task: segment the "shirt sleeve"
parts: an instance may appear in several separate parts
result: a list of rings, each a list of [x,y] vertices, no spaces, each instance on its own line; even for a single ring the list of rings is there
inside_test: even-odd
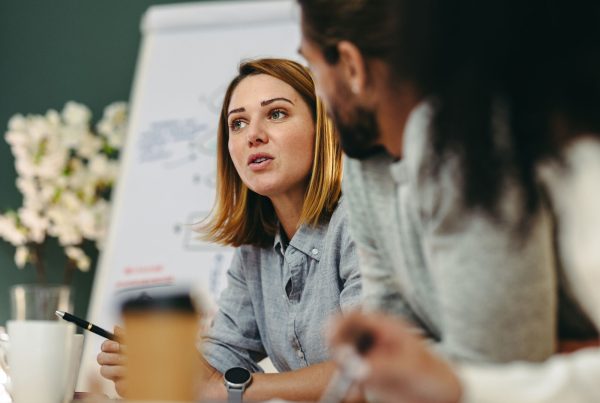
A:
[[[218,304],[219,308],[212,325],[203,341],[203,354],[208,363],[223,374],[229,368],[238,366],[243,367],[252,372],[263,372],[257,363],[267,356],[262,343],[261,338],[255,318],[254,308],[244,275],[244,261],[240,247],[235,252],[231,265],[227,273],[227,286],[220,296]]]
[[[585,349],[572,354],[555,356],[543,364],[517,363],[484,367],[471,365],[463,365],[459,370],[459,376],[463,385],[463,394],[462,403],[495,403],[516,402],[539,403],[590,402],[600,401],[600,349]]]
[[[448,167],[440,176],[440,182],[433,184],[435,189],[427,198],[416,199],[423,209],[424,224],[423,243],[427,265],[431,273],[440,311],[440,320],[443,338],[434,348],[450,359],[458,359],[471,362],[505,362],[515,360],[541,361],[550,356],[556,349],[557,309],[557,282],[554,258],[552,219],[544,206],[530,219],[526,233],[517,231],[520,214],[518,208],[521,195],[518,190],[507,186],[500,202],[500,218],[496,219],[483,212],[465,207],[460,194],[462,188],[455,183],[456,171]],[[427,205],[436,207],[427,211]]]
[[[344,194],[348,207],[348,215],[350,234],[355,242],[362,282],[362,303],[365,309],[375,311],[380,311],[401,316],[415,324],[419,324],[419,320],[405,302],[402,295],[398,280],[389,261],[382,257],[381,253],[378,249],[373,233],[372,223],[363,212],[371,210],[371,203],[367,200],[368,194],[362,177],[361,162],[346,158],[344,167],[345,171],[343,183]]]

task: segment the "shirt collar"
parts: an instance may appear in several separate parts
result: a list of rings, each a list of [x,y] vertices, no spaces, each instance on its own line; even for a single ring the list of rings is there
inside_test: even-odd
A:
[[[281,234],[282,229],[280,225],[278,224],[277,230],[274,237],[273,248],[280,253],[283,254],[284,250],[284,242],[282,237]]]
[[[402,185],[408,182],[409,178],[409,172],[415,172],[419,169],[418,164],[427,157],[424,153],[427,148],[425,144],[429,141],[430,133],[430,128],[433,112],[433,100],[425,100],[418,104],[409,114],[405,127],[403,135],[403,151],[404,155],[401,160],[390,163],[390,172],[394,181],[398,185]]]
[[[322,254],[322,243],[325,236],[327,225],[319,224],[315,227],[303,223],[298,229],[291,240],[289,241],[288,245],[302,252],[306,255],[318,261],[319,261]],[[283,255],[284,253],[284,242],[281,234],[282,228],[278,225],[278,230],[275,234],[273,248]]]

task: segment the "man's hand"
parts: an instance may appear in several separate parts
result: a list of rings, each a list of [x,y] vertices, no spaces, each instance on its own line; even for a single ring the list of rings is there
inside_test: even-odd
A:
[[[413,332],[408,325],[394,317],[378,314],[369,314],[354,312],[339,318],[332,325],[330,332],[330,342],[333,348],[345,345],[355,345],[357,336],[368,334],[370,340],[369,347],[362,355],[370,368],[361,385],[374,394],[377,401],[389,402],[454,403],[460,400],[462,389],[459,379],[450,366],[428,349],[424,341]]]

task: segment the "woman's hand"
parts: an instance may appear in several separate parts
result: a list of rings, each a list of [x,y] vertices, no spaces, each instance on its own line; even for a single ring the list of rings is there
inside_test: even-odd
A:
[[[377,401],[388,402],[450,403],[459,402],[462,392],[462,387],[457,376],[448,364],[429,350],[423,340],[419,337],[403,322],[396,318],[381,314],[369,314],[354,312],[338,319],[333,323],[330,332],[330,341],[333,348],[348,344],[354,345],[358,335],[370,334],[370,347],[362,356],[370,367],[361,384],[370,392],[374,394]]]
[[[107,340],[101,344],[101,353],[98,354],[97,359],[98,364],[100,364],[100,374],[105,378],[114,382],[117,393],[121,396],[127,395],[125,391],[126,387],[125,365],[126,359],[126,346],[117,341]],[[119,327],[115,327],[114,332],[118,338],[123,338],[123,330]]]

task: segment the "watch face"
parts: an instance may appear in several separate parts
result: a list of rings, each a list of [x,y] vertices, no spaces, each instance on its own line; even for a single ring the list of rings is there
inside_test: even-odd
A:
[[[225,380],[230,383],[238,385],[243,385],[247,383],[251,378],[251,373],[247,369],[239,367],[235,367],[226,371],[224,375]]]

